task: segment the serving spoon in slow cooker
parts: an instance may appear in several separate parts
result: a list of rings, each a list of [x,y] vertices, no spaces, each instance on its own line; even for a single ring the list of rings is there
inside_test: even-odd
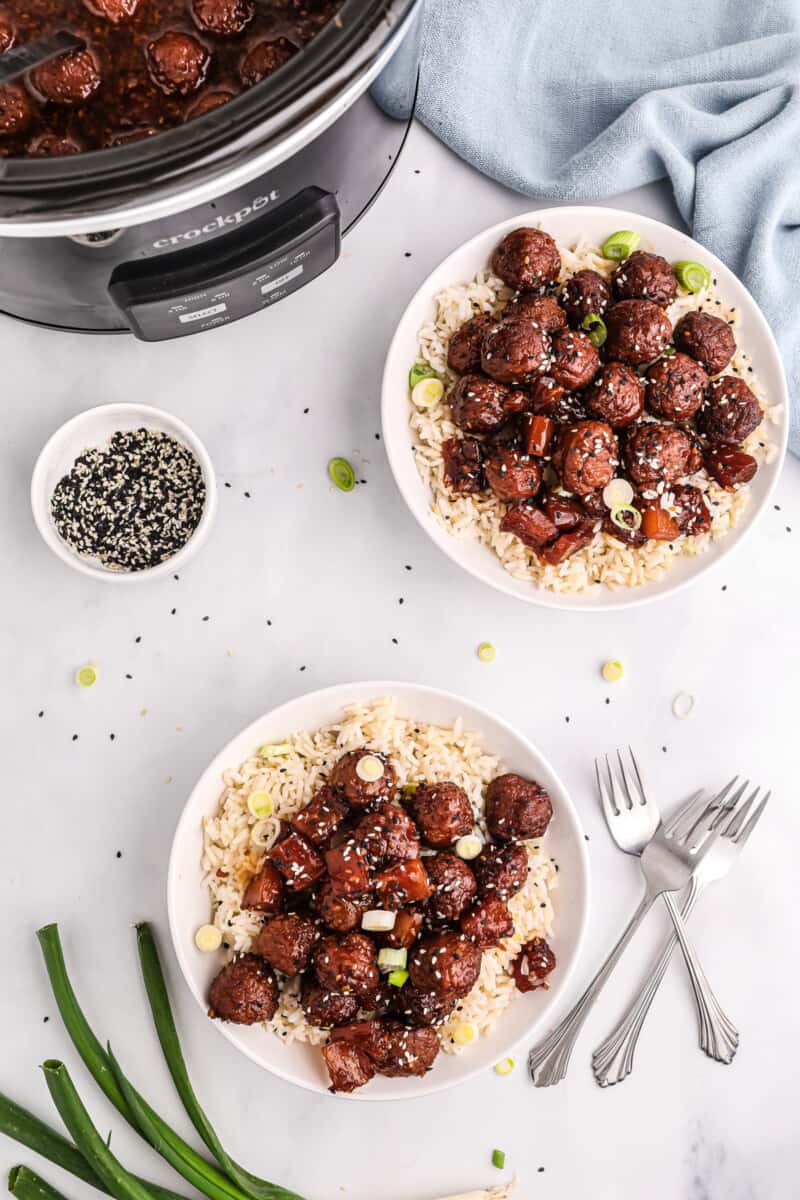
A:
[[[0,84],[8,82],[58,55],[70,50],[83,49],[86,44],[83,39],[67,31],[61,30],[42,38],[31,41],[0,55]]]

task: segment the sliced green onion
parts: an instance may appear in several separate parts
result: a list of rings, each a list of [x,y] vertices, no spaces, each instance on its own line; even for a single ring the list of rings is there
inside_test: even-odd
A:
[[[611,521],[619,528],[625,531],[629,532],[638,530],[642,523],[642,515],[640,511],[630,504],[621,504],[612,510],[610,514]]]
[[[456,1044],[461,1045],[469,1045],[477,1038],[478,1034],[477,1026],[470,1022],[464,1022],[455,1027],[453,1034],[453,1039]]]
[[[701,263],[690,260],[683,260],[674,264],[673,270],[681,286],[690,293],[696,294],[708,288],[711,282],[710,271]]]
[[[617,660],[609,660],[602,666],[602,676],[606,682],[616,682],[622,679],[624,672],[623,664]]]
[[[443,383],[438,378],[428,378],[420,381],[413,389],[411,395],[412,402],[419,408],[424,409],[431,408],[442,398],[444,391]]]
[[[398,988],[403,988],[409,977],[409,971],[405,969],[398,969],[392,971],[388,976],[388,983],[392,986]]]
[[[194,939],[197,949],[204,953],[212,953],[220,948],[222,941],[222,933],[215,925],[207,924],[197,928]]]
[[[675,345],[671,344],[666,347],[662,353],[662,357],[666,357],[669,358],[675,356],[676,352]]]
[[[355,768],[356,775],[364,782],[375,782],[383,776],[384,772],[384,763],[377,755],[371,754],[366,754],[358,759]]]
[[[463,860],[471,860],[477,857],[480,853],[483,847],[483,843],[482,838],[474,834],[461,836],[456,842],[454,848],[456,855]]]
[[[361,921],[361,929],[371,932],[389,932],[394,929],[396,918],[396,912],[385,910],[369,910],[363,914]]]
[[[413,391],[418,383],[427,378],[435,377],[435,371],[428,363],[420,361],[414,364],[409,373],[409,388]]]
[[[505,1167],[506,1155],[502,1150],[494,1149],[492,1152],[491,1160],[494,1167],[501,1170]]]
[[[417,783],[408,783],[402,787],[402,791],[404,795],[409,796],[413,796],[419,788],[420,785]]]
[[[334,457],[329,462],[327,467],[329,476],[334,485],[340,490],[344,492],[349,492],[353,490],[356,482],[354,469],[348,461],[341,457]]]
[[[612,510],[622,505],[631,503],[634,497],[634,490],[628,480],[619,477],[611,480],[605,487],[602,493],[602,498],[607,507]]]
[[[501,1076],[506,1076],[513,1072],[516,1063],[512,1057],[507,1057],[496,1064],[494,1068],[495,1073]]]
[[[98,676],[97,667],[93,664],[88,664],[78,669],[75,674],[75,681],[77,685],[83,688],[92,687],[97,680]]]
[[[477,651],[477,655],[480,660],[485,663],[493,662],[496,658],[496,649],[491,643],[485,642],[480,644]]]
[[[593,345],[598,348],[603,346],[607,338],[607,329],[605,323],[599,315],[594,313],[590,313],[585,317],[581,323],[581,327],[588,332],[589,338]]]
[[[640,240],[640,235],[634,231],[626,230],[622,230],[612,233],[602,246],[602,255],[607,259],[617,261],[625,259],[638,247]]]
[[[378,968],[382,971],[386,971],[401,970],[406,968],[408,955],[406,949],[402,949],[382,948],[378,954]]]
[[[273,809],[273,804],[271,796],[268,792],[262,790],[251,793],[247,801],[247,807],[252,816],[257,820],[263,820],[272,815]]]
[[[280,742],[282,743],[265,744],[259,747],[255,754],[260,757],[270,758],[282,756],[291,753],[292,747],[290,743],[286,742]]]

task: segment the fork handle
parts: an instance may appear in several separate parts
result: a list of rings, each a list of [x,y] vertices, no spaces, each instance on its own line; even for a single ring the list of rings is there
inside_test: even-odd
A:
[[[609,1086],[623,1081],[632,1071],[637,1042],[651,1005],[665,974],[678,941],[677,934],[673,932],[665,942],[660,955],[637,996],[615,1028],[593,1053],[592,1062],[595,1077],[600,1086]],[[684,923],[688,920],[704,888],[694,879],[690,884],[680,914]]]
[[[555,1085],[565,1076],[572,1051],[586,1018],[599,994],[636,930],[654,902],[655,896],[647,891],[625,929],[603,964],[571,1011],[543,1042],[531,1049],[528,1059],[528,1069],[535,1085],[541,1087]]]
[[[669,892],[664,892],[664,900],[670,915],[691,981],[697,1008],[700,1025],[700,1045],[704,1052],[714,1060],[727,1064],[731,1063],[737,1051],[739,1040],[739,1033],[720,1005],[707,979],[697,956],[687,937],[682,918],[673,898]]]

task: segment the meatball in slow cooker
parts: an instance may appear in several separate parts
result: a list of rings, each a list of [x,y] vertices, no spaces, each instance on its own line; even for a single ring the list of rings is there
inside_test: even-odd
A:
[[[491,263],[493,271],[509,286],[516,290],[531,291],[542,288],[558,279],[561,269],[560,253],[554,239],[544,231],[530,228],[520,228],[509,233],[495,250]]]
[[[0,54],[12,48],[16,39],[16,31],[14,22],[10,13],[4,9],[0,9]]]
[[[732,329],[725,320],[704,312],[690,311],[676,325],[674,338],[676,347],[703,365],[710,375],[716,375],[727,367],[736,352],[736,343]]]
[[[240,77],[245,86],[250,87],[260,82],[270,74],[283,65],[297,52],[297,47],[283,36],[271,41],[262,41],[253,46],[244,57],[240,66]]]
[[[205,81],[211,62],[211,54],[200,41],[189,34],[177,31],[168,31],[147,44],[146,59],[151,77],[156,85],[167,94],[189,95],[199,89]]]
[[[762,412],[758,399],[743,380],[735,376],[724,376],[711,381],[706,391],[705,401],[697,416],[697,426],[713,444],[740,444],[761,424]]]
[[[134,16],[141,0],[83,0],[85,7],[94,14],[109,21],[114,24],[118,24]]]
[[[635,366],[653,361],[668,347],[672,333],[670,322],[662,308],[652,301],[632,299],[620,301],[609,308],[606,316],[607,336],[605,347],[607,357],[625,362]]]
[[[663,358],[649,368],[646,378],[646,396],[648,409],[657,416],[670,420],[683,421],[690,419],[698,410],[703,401],[708,378],[704,368],[696,361],[680,351],[671,356]]]
[[[190,12],[196,24],[204,31],[221,36],[229,36],[241,33],[252,19],[255,13],[255,3],[251,0],[190,0]]]
[[[644,409],[645,389],[637,374],[627,364],[611,361],[603,366],[590,387],[586,392],[584,398],[591,415],[605,421],[615,430],[629,426],[639,419]]]
[[[505,384],[521,383],[546,372],[551,362],[551,342],[546,332],[527,319],[511,318],[489,327],[483,337],[481,349],[481,364],[485,373],[496,381]]]
[[[206,91],[187,109],[185,120],[190,120],[201,117],[229,102],[235,96],[234,92],[220,89]]]
[[[26,154],[31,157],[60,157],[80,153],[82,148],[76,141],[67,135],[60,135],[50,131],[46,131],[31,139],[26,148]]]
[[[28,79],[32,87],[43,99],[56,104],[75,105],[87,100],[100,86],[101,78],[98,61],[90,49],[82,49],[67,52],[39,65],[29,72]]]
[[[677,288],[675,276],[671,264],[660,255],[641,251],[636,251],[620,264],[613,273],[612,280],[613,291],[618,300],[631,299],[648,299],[659,305],[670,305],[675,298]]]
[[[34,115],[34,109],[32,101],[25,91],[13,84],[0,84],[0,134],[15,134],[22,133],[31,125]]]
[[[272,970],[262,958],[252,954],[246,954],[229,962],[214,979],[209,992],[210,1017],[237,1024],[249,1025],[271,1020],[277,1010],[279,994],[277,980]]]
[[[572,325],[579,326],[584,319],[592,314],[603,317],[611,301],[611,292],[607,281],[598,273],[590,269],[584,269],[577,272],[566,281],[560,293],[560,303]]]

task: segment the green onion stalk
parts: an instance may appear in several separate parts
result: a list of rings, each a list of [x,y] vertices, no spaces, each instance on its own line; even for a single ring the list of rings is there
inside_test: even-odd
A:
[[[15,1166],[10,1169],[8,1180],[8,1190],[19,1200],[67,1200],[62,1194],[34,1172],[25,1166]]]

